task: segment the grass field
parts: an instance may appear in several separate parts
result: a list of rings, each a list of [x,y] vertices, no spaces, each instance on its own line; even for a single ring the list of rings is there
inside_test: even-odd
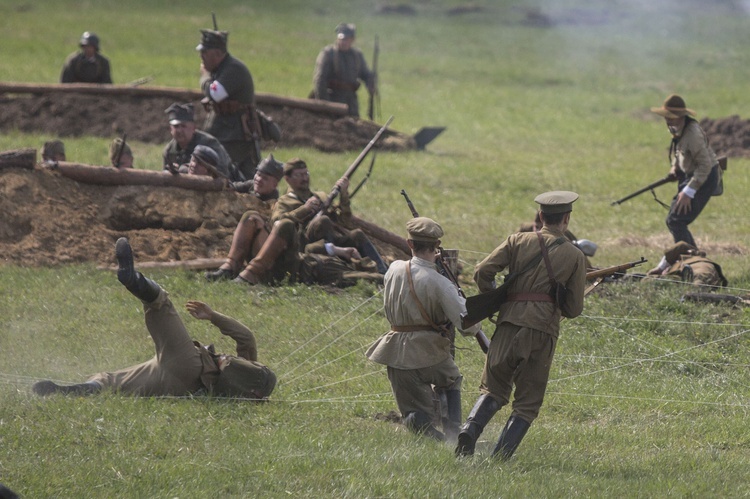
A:
[[[365,283],[336,293],[313,287],[241,289],[231,283],[207,285],[199,274],[180,271],[151,273],[180,306],[188,299],[200,299],[248,324],[258,335],[261,359],[280,376],[271,403],[259,405],[207,399],[134,399],[107,395],[91,398],[33,397],[29,386],[40,378],[77,383],[92,373],[144,362],[153,352],[138,303],[108,274],[91,264],[51,268],[0,267],[0,481],[26,497],[530,497],[737,497],[749,495],[750,443],[746,426],[750,405],[750,331],[747,308],[680,302],[684,287],[668,283],[604,285],[587,297],[583,317],[564,322],[544,408],[512,461],[500,464],[487,458],[510,409],[504,408],[486,429],[474,459],[456,460],[451,448],[410,435],[399,426],[375,417],[395,409],[384,369],[365,360],[362,352],[387,328],[379,289]],[[229,51],[249,65],[258,91],[301,97],[310,91],[313,60],[341,20],[358,24],[358,45],[370,59],[375,34],[379,35],[382,120],[394,114],[394,128],[411,134],[423,126],[445,125],[449,129],[423,152],[380,153],[373,175],[355,201],[354,212],[397,233],[410,215],[399,193],[405,188],[421,214],[436,218],[446,230],[445,247],[460,249],[468,295],[477,292],[469,282],[474,265],[521,223],[533,219],[535,194],[554,188],[579,192],[570,230],[600,244],[592,263],[603,267],[644,257],[655,263],[671,240],[664,224],[665,211],[646,194],[615,208],[609,202],[666,175],[669,137],[662,120],[648,111],[672,92],[680,93],[700,117],[750,116],[746,92],[750,69],[748,17],[740,2],[662,1],[471,2],[484,10],[459,16],[446,15],[458,3],[445,0],[410,2],[416,16],[377,15],[369,1],[144,1],[0,0],[1,75],[8,81],[57,82],[62,63],[85,29],[97,32],[118,84],[153,75],[156,86],[197,87],[199,60],[194,48],[215,11],[220,28],[230,31]],[[691,229],[701,245],[712,249],[730,282],[729,293],[748,294],[750,231],[746,213],[748,159],[732,158],[725,179],[725,195],[713,199]],[[310,166],[315,188],[326,190],[357,154],[329,154],[307,149],[274,150],[276,158],[304,157]],[[475,400],[484,357],[472,340],[459,338],[457,360],[464,376],[464,413]],[[83,162],[101,163],[108,139],[66,139],[67,154]],[[180,312],[194,337],[226,352],[232,345],[211,327]],[[48,136],[11,133],[0,137],[0,150],[39,146]],[[139,169],[158,166],[161,146],[134,143]],[[544,29],[526,23],[535,8],[557,23]],[[673,186],[658,189],[661,200],[671,199]]]

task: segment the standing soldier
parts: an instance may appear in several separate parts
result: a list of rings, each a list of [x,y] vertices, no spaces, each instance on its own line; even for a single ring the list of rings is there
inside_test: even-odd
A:
[[[60,79],[61,83],[99,83],[112,84],[109,60],[100,54],[99,39],[97,35],[88,31],[83,33],[79,43],[81,50],[73,53],[69,55],[65,62]]]
[[[425,217],[418,217],[407,222],[408,244],[412,251],[412,259],[408,261],[399,260],[392,263],[384,277],[384,303],[386,316],[391,326],[390,331],[377,340],[365,354],[370,360],[387,366],[387,372],[394,396],[406,427],[413,432],[430,436],[439,440],[446,438],[455,442],[461,420],[461,390],[462,377],[451,355],[451,344],[446,323],[461,324],[460,315],[466,313],[465,301],[451,281],[438,272],[435,264],[443,230],[437,222]],[[478,324],[460,332],[468,337],[475,334],[481,328]],[[435,423],[442,423],[443,433],[436,429]],[[435,404],[447,406],[436,412]]]
[[[347,104],[350,116],[359,117],[359,106],[356,92],[359,88],[360,80],[364,82],[370,93],[374,93],[376,84],[375,75],[369,69],[362,53],[359,49],[353,46],[355,39],[355,25],[343,23],[336,26],[337,39],[335,43],[327,46],[320,52],[317,58],[313,77],[314,95],[317,99]]]
[[[541,205],[542,230],[535,232],[520,232],[511,235],[475,268],[474,279],[482,293],[495,288],[495,275],[506,268],[519,275],[509,290],[507,300],[499,309],[497,325],[490,344],[480,386],[481,394],[459,434],[456,454],[460,456],[473,455],[478,438],[495,413],[509,402],[514,384],[515,389],[512,412],[493,451],[493,456],[499,455],[504,459],[510,458],[537,416],[542,405],[557,341],[561,316],[572,318],[582,313],[586,271],[585,255],[564,236],[569,223],[573,202],[578,199],[578,194],[567,191],[553,191],[536,196],[535,201]]]
[[[254,86],[252,77],[246,65],[227,52],[227,32],[211,30],[201,30],[202,36],[196,50],[200,51],[201,63],[201,76],[200,83],[202,92],[205,96],[202,101],[208,113],[203,128],[205,132],[217,138],[225,148],[232,160],[246,179],[252,179],[260,159],[260,132],[254,104]]]
[[[672,139],[669,152],[671,168],[668,175],[678,181],[678,191],[672,201],[666,221],[667,226],[676,243],[683,241],[694,247],[698,247],[688,227],[699,215],[712,196],[716,193],[720,178],[719,166],[715,153],[710,147],[705,133],[693,116],[697,113],[686,107],[684,99],[678,95],[672,95],[667,98],[662,106],[651,108],[652,112],[664,117]],[[664,258],[659,265],[648,274],[657,274],[670,267]]]

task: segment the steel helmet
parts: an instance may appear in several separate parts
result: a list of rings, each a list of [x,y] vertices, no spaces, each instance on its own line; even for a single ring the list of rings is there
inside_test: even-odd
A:
[[[81,46],[92,45],[98,52],[99,48],[99,38],[95,33],[86,31],[82,35],[79,44]]]

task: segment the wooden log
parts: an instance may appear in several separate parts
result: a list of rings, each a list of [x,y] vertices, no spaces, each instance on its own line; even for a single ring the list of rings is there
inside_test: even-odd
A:
[[[176,187],[204,191],[219,191],[227,189],[225,179],[214,179],[208,176],[181,174],[174,175],[165,171],[157,171],[133,169],[119,169],[109,166],[97,166],[68,162],[45,163],[45,168],[58,172],[64,176],[82,183],[100,185],[149,185],[167,187]]]
[[[0,94],[7,93],[30,93],[34,94],[57,93],[70,93],[94,95],[127,96],[158,97],[167,97],[182,101],[198,101],[203,98],[203,94],[197,90],[158,86],[137,86],[106,84],[89,84],[85,83],[53,84],[0,82]],[[256,103],[261,106],[265,104],[283,106],[308,110],[313,112],[330,114],[336,116],[346,116],[348,112],[347,106],[343,104],[314,99],[306,99],[280,96],[272,94],[255,92]]]
[[[7,150],[9,151],[0,152],[0,169],[5,168],[21,168],[33,170],[36,163],[36,149],[30,148],[23,148],[25,149]]]
[[[411,251],[406,241],[406,239],[378,226],[372,223],[353,215],[351,217],[351,224],[356,228],[362,229],[367,235],[391,245],[403,251],[407,255],[411,255]]]

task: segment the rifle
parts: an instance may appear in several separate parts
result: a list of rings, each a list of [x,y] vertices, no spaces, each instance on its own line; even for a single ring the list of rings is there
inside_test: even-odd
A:
[[[460,296],[467,300],[466,295],[461,287],[457,278],[450,269],[445,260],[442,247],[439,247],[438,257],[436,263],[439,273],[449,279],[456,287]],[[480,347],[486,355],[488,351],[489,347],[489,340],[481,329],[474,335]],[[405,190],[401,189],[401,194],[404,198],[414,218],[419,217],[418,213]],[[465,329],[471,326],[464,327],[462,319],[462,329]]]
[[[122,139],[117,151],[117,153],[114,159],[114,167],[119,168],[122,155],[124,150],[126,146],[126,138],[127,134],[123,133]]]
[[[655,200],[664,206],[667,206],[656,198],[656,195],[653,191],[653,189],[670,182],[676,181],[678,179],[676,177],[670,174],[659,180],[650,184],[645,187],[638,190],[618,200],[611,203],[611,206],[618,205],[649,190],[652,191]]]
[[[393,120],[394,116],[391,116],[383,126],[379,130],[367,145],[360,153],[353,163],[349,166],[343,176],[345,178],[350,179],[351,177],[377,142]],[[320,217],[330,209],[332,203],[339,194],[340,190],[338,186],[334,186],[328,197],[314,217]]]
[[[518,273],[513,273],[507,275],[503,284],[495,289],[467,298],[467,313],[461,316],[462,324],[462,328],[469,327],[483,320],[492,316],[499,311],[502,304],[506,302],[508,291],[511,285],[519,275]],[[640,260],[588,272],[585,279],[595,281],[584,292],[584,297],[603,281],[604,277],[623,272],[628,269],[647,262],[642,256]]]
[[[210,14],[212,15],[212,19],[213,23],[214,31],[218,31],[218,28],[215,13],[213,12]]]
[[[378,88],[378,80],[377,82],[378,75],[377,70],[379,50],[379,40],[377,34],[375,38],[373,58],[373,91],[369,95],[367,116],[368,115],[369,120],[374,121],[374,114],[375,100],[379,97]],[[378,98],[378,115],[380,115],[379,102]]]
[[[153,78],[155,77],[148,76],[150,77],[143,77],[127,83],[128,86],[133,87],[137,87],[145,84],[155,79]]]

